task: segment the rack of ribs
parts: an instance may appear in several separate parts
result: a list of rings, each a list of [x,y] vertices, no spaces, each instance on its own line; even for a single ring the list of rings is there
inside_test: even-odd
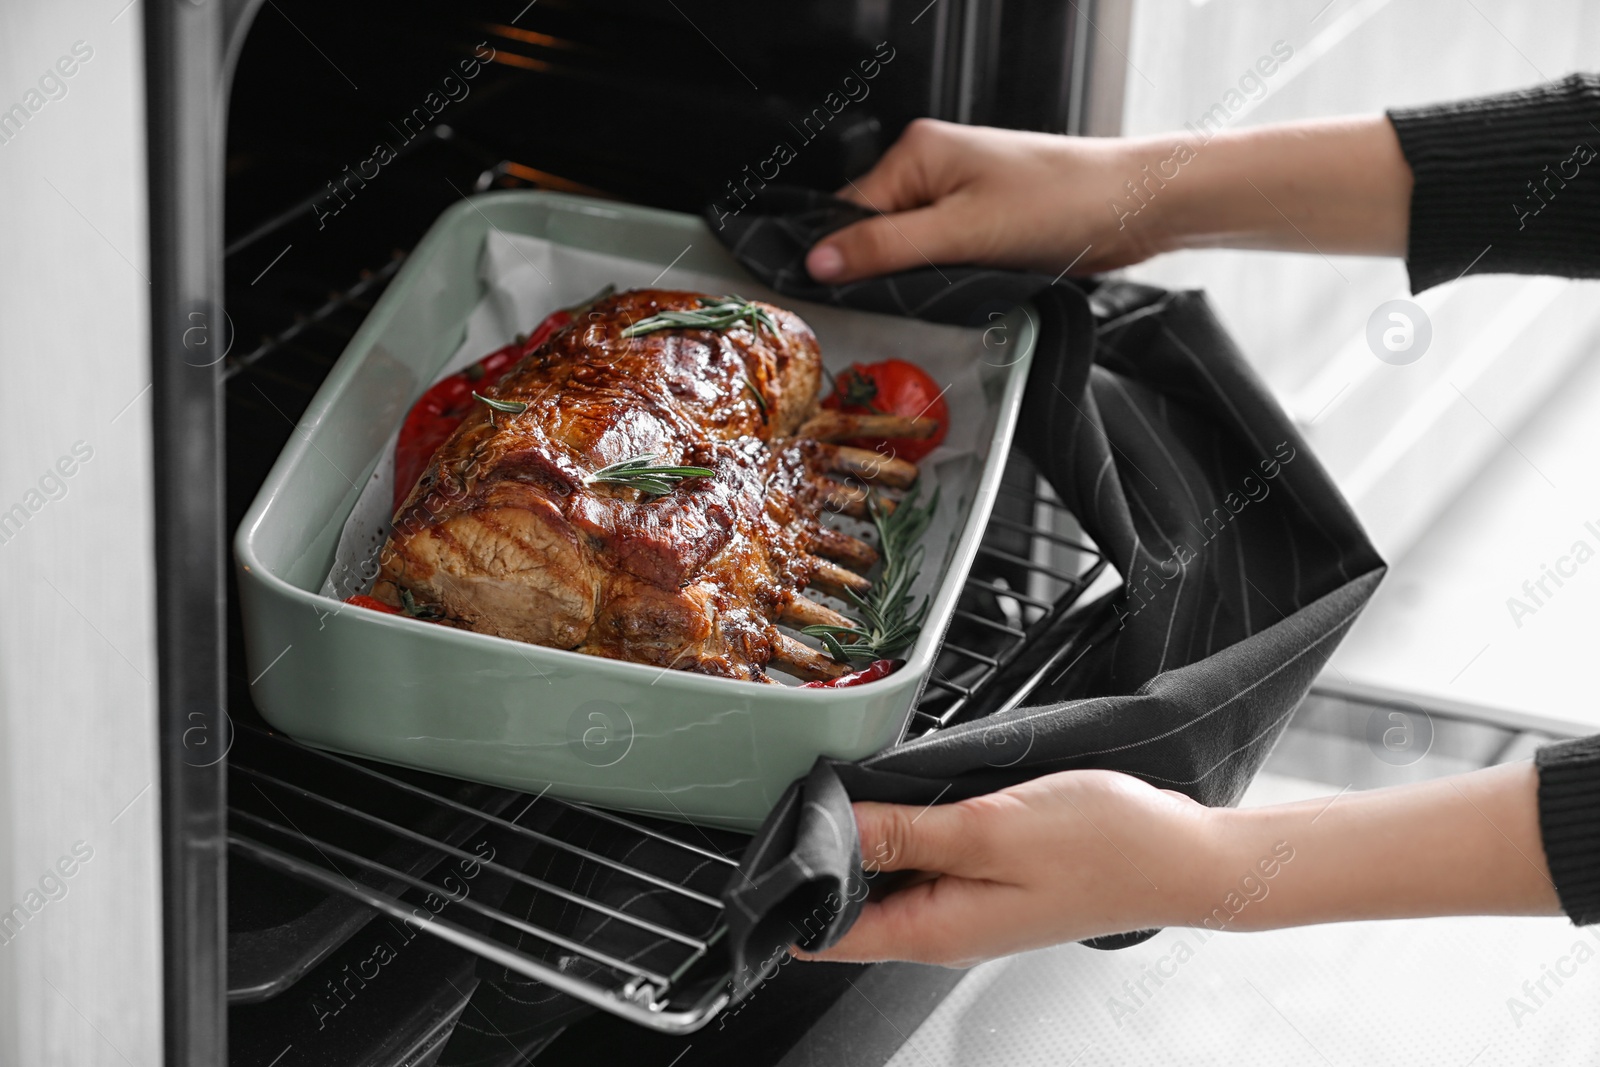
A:
[[[605,298],[520,360],[441,447],[395,515],[373,595],[391,606],[453,626],[554,648],[738,679],[771,683],[768,667],[805,679],[832,678],[848,669],[777,627],[849,622],[804,592],[864,592],[878,552],[866,542],[822,524],[825,511],[865,516],[870,485],[904,489],[918,476],[911,462],[838,443],[857,437],[926,438],[937,428],[931,420],[820,411],[821,362],[816,337],[798,315],[770,305],[724,328],[664,328],[628,336],[628,327],[665,312],[701,309],[714,299],[690,291],[636,290]],[[601,469],[643,457],[653,464],[707,469],[710,476],[682,476],[656,490],[593,478]]]

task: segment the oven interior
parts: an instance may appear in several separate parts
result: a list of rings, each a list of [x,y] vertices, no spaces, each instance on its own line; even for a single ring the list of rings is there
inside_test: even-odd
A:
[[[778,180],[832,189],[868,168],[911,118],[923,114],[1030,128],[1064,129],[1073,94],[1068,16],[1054,4],[847,0],[763,7],[695,0],[437,4],[269,0],[257,13],[238,58],[229,103],[226,167],[226,526],[235,528],[313,394],[406,254],[441,211],[474,191],[543,187],[694,212],[737,194],[734,187],[865,60],[878,58],[878,73],[799,151]],[[735,833],[695,828],[314,752],[267,728],[253,710],[237,608],[229,607],[227,696],[235,731],[228,759],[228,1021],[231,1064],[567,1063],[605,1049],[638,1051],[704,1025],[726,1003],[720,896],[746,839]],[[980,556],[911,731],[916,735],[1007,705],[1034,681],[1060,678],[1091,615],[1078,602],[1106,565],[1020,455],[1014,455]],[[817,967],[727,1026],[695,1035],[700,1047],[749,1061],[841,993],[850,969]],[[1012,76],[994,77],[1003,56]]]

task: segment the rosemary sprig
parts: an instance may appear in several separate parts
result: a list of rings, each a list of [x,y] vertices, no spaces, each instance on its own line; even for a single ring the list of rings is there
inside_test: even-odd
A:
[[[627,338],[669,328],[726,329],[744,320],[756,331],[763,326],[773,333],[778,333],[778,325],[770,313],[764,308],[735,294],[715,299],[700,298],[700,308],[663,311],[632,324],[622,331],[621,336]]]
[[[921,540],[938,505],[938,490],[924,507],[916,504],[917,490],[913,487],[892,514],[886,514],[875,493],[869,500],[869,510],[878,534],[881,565],[880,573],[866,595],[848,594],[859,610],[854,627],[819,625],[805,627],[802,632],[819,638],[836,661],[847,665],[891,657],[915,641],[931,604],[927,597],[913,610],[910,588],[920,571],[925,549]]]
[[[663,495],[672,491],[678,482],[686,478],[714,476],[715,472],[711,469],[697,466],[657,466],[652,462],[659,457],[651,452],[609,465],[587,476],[587,484],[605,483],[630,486],[650,495]]]
[[[495,411],[516,415],[524,413],[529,407],[528,403],[516,401],[506,401],[483,396],[474,390],[471,395]]]
[[[516,415],[524,413],[530,405],[524,402],[500,400],[484,396],[473,390],[472,395],[490,408],[489,422],[491,426],[496,430],[500,429],[495,419],[495,412],[501,412]]]
[[[768,406],[766,400],[754,383],[748,377],[744,379],[743,388],[748,391],[754,400],[763,417],[765,423],[768,413]]]

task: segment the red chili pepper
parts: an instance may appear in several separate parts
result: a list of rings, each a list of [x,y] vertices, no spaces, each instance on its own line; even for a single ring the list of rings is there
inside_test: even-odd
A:
[[[474,404],[473,391],[492,387],[524,356],[536,349],[588,307],[610,294],[610,286],[588,300],[570,308],[560,309],[546,317],[526,339],[506,345],[459,372],[443,379],[426,390],[408,413],[397,440],[395,456],[394,507],[398,508],[423,474],[433,456],[472,411]]]
[[[863,669],[846,674],[831,680],[804,683],[800,688],[826,688],[830,689],[850,687],[863,684],[886,677],[904,665],[904,660],[878,659]]]
[[[389,614],[402,614],[401,610],[391,606],[369,595],[359,594],[346,598],[345,603]]]

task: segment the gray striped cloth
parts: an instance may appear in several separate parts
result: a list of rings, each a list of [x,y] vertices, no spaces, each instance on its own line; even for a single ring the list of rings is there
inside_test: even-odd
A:
[[[932,267],[836,286],[815,283],[803,268],[804,253],[823,235],[869,214],[863,208],[812,191],[771,187],[735,216],[710,217],[711,225],[747,270],[777,291],[803,299],[960,325],[987,326],[990,313],[1030,301],[1044,321],[1018,429],[1018,443],[1125,580],[1109,628],[1067,674],[1013,711],[947,729],[856,763],[822,760],[787,792],[748,848],[725,897],[737,991],[752,989],[792,942],[815,950],[835,943],[852,924],[865,893],[851,800],[923,804],[952,802],[1052,772],[1077,768],[1113,768],[1217,806],[1236,803],[1307,690],[1377,586],[1386,568],[1337,488],[1217,321],[1202,294],[1123,283],[1079,284],[1027,273],[972,267]],[[1091,941],[1100,948],[1132,944],[1153,931]]]

